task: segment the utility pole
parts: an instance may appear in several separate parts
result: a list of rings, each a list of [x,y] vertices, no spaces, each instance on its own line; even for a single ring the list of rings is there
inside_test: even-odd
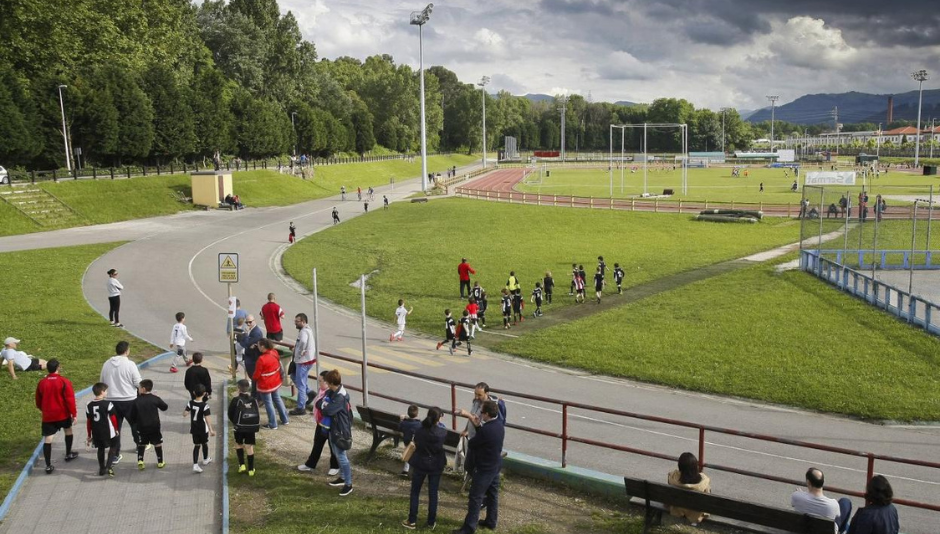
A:
[[[830,114],[833,118],[834,122],[834,127],[836,135],[836,143],[837,149],[841,145],[840,126],[838,120],[838,107],[836,106]]]
[[[915,159],[914,164],[915,170],[919,165],[919,151],[921,132],[921,121],[922,99],[923,82],[929,79],[929,75],[927,71],[922,69],[911,74],[912,79],[919,82],[919,91],[918,112],[916,138],[915,151]]]
[[[561,114],[561,136],[560,151],[561,161],[564,162],[565,160],[565,140],[566,118],[567,96],[563,96],[562,99],[562,104],[558,109]]]
[[[931,126],[930,135],[929,140],[930,138],[930,143],[929,148],[930,146],[929,158],[933,158],[933,149],[935,142],[934,138],[935,136],[935,119],[931,117]]]
[[[770,147],[772,153],[774,150],[774,133],[775,111],[775,104],[779,97],[778,95],[769,95],[765,97],[771,102],[771,107],[772,115],[771,124]]]
[[[422,191],[426,193],[428,186],[427,157],[426,124],[425,107],[425,90],[423,60],[423,25],[427,23],[433,8],[433,4],[428,4],[425,9],[420,12],[412,12],[410,16],[410,24],[419,26],[419,56],[420,92],[420,131],[421,145]]]
[[[481,81],[476,84],[481,87],[482,101],[482,148],[483,152],[482,159],[482,166],[485,170],[487,162],[487,150],[486,127],[486,111],[485,104],[486,100],[485,85],[490,82],[490,76],[483,76]]]
[[[725,113],[731,108],[723,107],[719,109],[722,117],[722,131],[721,144],[722,152],[726,152],[725,133]]]

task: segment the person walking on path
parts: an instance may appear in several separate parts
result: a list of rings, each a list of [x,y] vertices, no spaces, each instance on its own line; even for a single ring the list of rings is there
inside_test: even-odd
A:
[[[201,462],[204,467],[213,461],[209,454],[209,436],[216,436],[211,421],[211,411],[207,401],[207,393],[203,384],[198,384],[193,392],[194,398],[189,401],[182,415],[190,417],[190,432],[193,443],[193,471],[200,474],[204,470],[200,467],[199,454],[201,448],[203,458]]]
[[[185,324],[185,313],[181,312],[177,312],[175,316],[176,322],[171,331],[171,338],[169,348],[175,350],[176,354],[173,359],[169,371],[172,373],[178,373],[177,362],[181,359],[187,367],[192,364],[192,360],[187,358],[186,342],[194,340],[188,335],[188,330]]]
[[[257,391],[264,403],[268,419],[268,423],[265,427],[276,431],[279,424],[275,414],[275,406],[280,417],[281,424],[285,425],[289,424],[288,414],[284,404],[278,392],[283,382],[282,371],[278,355],[271,340],[267,339],[261,339],[258,344],[262,352],[258,360],[252,377],[257,385]]]
[[[471,290],[470,277],[471,274],[476,274],[476,271],[469,265],[467,258],[462,258],[461,262],[458,266],[458,272],[460,284],[460,298],[464,299],[464,289],[466,288],[468,296],[469,296]]]
[[[333,207],[332,211],[332,215],[333,225],[340,223],[340,219],[337,208]]]
[[[346,199],[346,189],[344,185],[342,186],[341,187],[341,200],[345,201]]]
[[[445,343],[449,345],[449,351],[452,356],[454,353],[454,349],[456,346],[457,341],[456,336],[456,323],[451,314],[450,309],[445,309],[445,339],[442,341],[437,343],[436,350],[439,350]]]
[[[267,298],[268,302],[261,308],[261,315],[265,325],[266,337],[271,340],[280,341],[283,339],[283,330],[281,322],[285,315],[284,311],[276,301],[276,297],[274,293],[268,293]]]
[[[412,530],[416,529],[420,493],[425,479],[428,479],[428,504],[427,527],[433,529],[436,525],[436,519],[438,503],[438,491],[442,474],[447,462],[444,446],[444,440],[447,433],[446,429],[440,426],[441,412],[440,408],[433,407],[428,410],[426,418],[422,421],[419,429],[415,431],[413,439],[414,447],[414,452],[408,462],[411,467],[412,475],[410,498],[410,505],[408,518],[402,523],[404,527]]]
[[[78,457],[78,453],[72,451],[73,437],[72,426],[77,416],[75,396],[71,382],[58,374],[60,365],[57,359],[51,359],[47,364],[46,369],[49,374],[38,382],[35,395],[35,402],[42,415],[43,454],[46,466],[45,470],[47,474],[51,474],[55,469],[51,462],[51,456],[52,442],[59,429],[64,429],[66,453],[64,461],[69,462]]]
[[[47,362],[44,360],[35,358],[23,351],[16,350],[20,340],[13,337],[7,337],[4,342],[5,348],[0,352],[0,356],[7,367],[10,375],[15,381],[17,378],[14,368],[19,367],[21,371],[25,372],[41,370],[46,368]]]
[[[297,405],[295,409],[290,411],[289,415],[305,415],[308,396],[308,379],[310,371],[317,361],[317,351],[312,331],[308,324],[308,319],[305,313],[295,315],[295,326],[298,330],[298,335],[295,342],[292,360],[294,371],[291,378],[297,389]]]
[[[121,432],[124,421],[129,418],[137,395],[141,377],[138,367],[129,358],[129,343],[125,341],[120,341],[115,348],[116,355],[108,359],[104,364],[101,371],[99,381],[108,385],[107,397],[115,406],[117,418],[118,441],[116,449],[118,454],[112,459],[112,464],[117,464],[122,457],[120,453],[121,447]],[[135,446],[139,439],[136,425],[130,423],[131,433]]]
[[[254,447],[256,440],[256,434],[260,429],[260,416],[256,399],[252,398],[250,394],[251,386],[248,379],[242,379],[237,382],[238,395],[231,400],[227,412],[229,420],[233,424],[234,432],[235,447],[239,465],[237,473],[246,473],[250,476],[254,476]],[[245,460],[245,453],[247,453],[247,468]]]
[[[503,443],[505,434],[504,421],[500,418],[496,402],[488,400],[483,403],[481,416],[471,416],[470,421],[476,428],[476,433],[468,442],[467,471],[471,477],[467,514],[461,527],[453,531],[454,534],[473,534],[479,526],[492,530],[497,529],[498,513],[499,474],[501,468]],[[486,516],[481,522],[479,519],[481,507],[486,507]]]
[[[98,476],[108,475],[113,478],[112,458],[118,454],[118,446],[117,417],[114,405],[111,401],[106,400],[107,384],[98,381],[93,387],[94,400],[88,403],[86,407],[87,435],[87,445],[93,445],[97,450],[97,458],[99,466]]]
[[[346,452],[352,447],[352,419],[349,395],[343,386],[341,376],[338,370],[334,369],[328,372],[325,378],[329,391],[322,401],[323,416],[331,418],[329,437],[332,450],[336,455],[342,476],[330,482],[329,485],[335,487],[342,486],[339,496],[347,496],[353,492],[351,465]]]
[[[596,304],[600,304],[603,291],[604,281],[604,277],[602,267],[598,266],[597,270],[594,277],[595,294],[596,298]]]
[[[387,197],[388,196],[383,195],[383,209],[386,210],[389,208],[389,201]]]
[[[291,221],[289,225],[289,244],[293,244],[295,242],[296,238],[296,228],[293,222]]]
[[[208,369],[202,366],[204,355],[200,352],[195,352],[192,359],[193,365],[186,371],[184,379],[184,385],[186,389],[190,394],[190,398],[194,400],[197,396],[195,392],[198,385],[202,385],[207,399],[212,395],[212,386],[211,375]]]
[[[406,327],[406,319],[413,311],[413,307],[409,309],[405,308],[403,299],[399,299],[397,308],[396,308],[395,313],[397,324],[397,331],[390,335],[389,340],[390,342],[395,341],[402,341],[404,332]]]
[[[124,287],[118,279],[118,271],[112,268],[107,273],[109,277],[106,286],[109,303],[109,320],[112,326],[117,327],[124,327],[120,320],[119,316],[121,301],[121,297]]]
[[[319,390],[316,397],[312,399],[313,413],[316,426],[312,449],[305,463],[298,465],[298,471],[307,472],[315,470],[323,451],[324,445],[328,443],[331,423],[331,419],[324,416],[322,412],[322,402],[326,395],[330,391],[325,380],[328,371],[324,370],[319,374],[318,381]],[[331,445],[329,449],[330,455],[328,476],[336,476],[339,472],[339,465]]]
[[[139,431],[139,441],[137,447],[137,464],[139,470],[145,470],[144,456],[147,449],[152,445],[157,457],[157,467],[161,469],[165,466],[163,448],[163,439],[159,411],[168,411],[168,405],[158,396],[152,393],[154,385],[151,379],[140,380],[139,395],[132,405],[132,410],[129,419],[132,424],[136,425]]]

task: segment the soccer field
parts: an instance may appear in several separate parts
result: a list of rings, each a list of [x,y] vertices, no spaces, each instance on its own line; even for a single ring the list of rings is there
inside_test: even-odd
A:
[[[664,189],[673,189],[674,193],[668,200],[679,200],[781,204],[798,204],[802,196],[802,183],[805,173],[820,170],[816,165],[801,168],[798,192],[790,191],[795,178],[792,170],[754,166],[740,168],[740,177],[732,177],[732,166],[688,170],[688,194],[682,194],[682,170],[673,170],[670,164],[667,168],[650,166],[646,179],[646,190],[651,194],[661,194]],[[642,195],[644,191],[644,175],[642,165],[626,166],[622,174],[620,169],[615,167],[612,180],[605,163],[597,168],[549,168],[550,176],[540,178],[537,170],[515,188],[521,192],[551,195],[572,195],[586,197],[609,198],[612,184],[614,198],[628,198]],[[907,196],[916,195],[927,197],[930,185],[938,185],[936,193],[940,196],[940,181],[934,176],[921,176],[905,173],[891,172],[865,183],[866,188],[872,195]],[[845,187],[846,191],[856,193],[862,189],[862,180],[859,176],[857,186]],[[905,201],[896,200],[891,203],[896,205]],[[764,192],[759,191],[763,182]]]

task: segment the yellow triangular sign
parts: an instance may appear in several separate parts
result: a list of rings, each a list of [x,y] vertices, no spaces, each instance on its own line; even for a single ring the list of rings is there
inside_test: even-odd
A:
[[[225,269],[236,269],[237,267],[230,256],[226,256],[221,265],[220,268]]]

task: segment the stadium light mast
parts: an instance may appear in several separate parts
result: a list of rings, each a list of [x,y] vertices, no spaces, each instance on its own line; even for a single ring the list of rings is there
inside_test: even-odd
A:
[[[58,85],[58,90],[60,102],[60,106],[62,121],[62,128],[64,141],[66,165],[69,172],[72,170],[70,160],[69,146],[68,139],[66,121],[64,109],[64,102],[62,93],[62,89],[68,87],[67,85],[62,84]]]
[[[721,142],[722,152],[726,154],[725,133],[725,116],[726,112],[732,108],[725,107],[721,107],[720,111],[722,118],[722,133]]]
[[[557,108],[560,112],[561,116],[561,134],[560,151],[561,161],[564,162],[566,157],[565,152],[565,140],[566,118],[566,112],[568,99],[567,95],[562,97],[561,106]]]
[[[291,112],[291,116],[292,128],[294,136],[294,156],[297,157],[297,133],[295,123],[295,118],[298,112],[295,111]]]
[[[914,164],[915,170],[919,165],[919,150],[921,134],[921,121],[922,99],[923,82],[929,79],[929,73],[925,70],[922,69],[911,74],[912,79],[919,82],[919,95],[916,138],[915,145],[915,159]]]
[[[774,133],[775,111],[775,104],[779,97],[778,95],[769,95],[765,97],[771,102],[771,109],[772,113],[771,126],[770,144],[771,154],[774,150]]]
[[[487,149],[486,126],[486,110],[485,106],[486,98],[485,87],[490,81],[490,76],[483,76],[477,85],[481,87],[482,101],[482,147],[483,151],[482,160],[482,166],[485,170],[487,162]]]
[[[427,191],[428,182],[427,161],[426,131],[425,104],[425,90],[423,60],[423,25],[427,23],[433,8],[433,3],[429,4],[421,11],[412,12],[410,16],[410,24],[419,26],[419,62],[420,84],[420,124],[421,146],[421,164],[422,170],[421,183],[423,192]]]

